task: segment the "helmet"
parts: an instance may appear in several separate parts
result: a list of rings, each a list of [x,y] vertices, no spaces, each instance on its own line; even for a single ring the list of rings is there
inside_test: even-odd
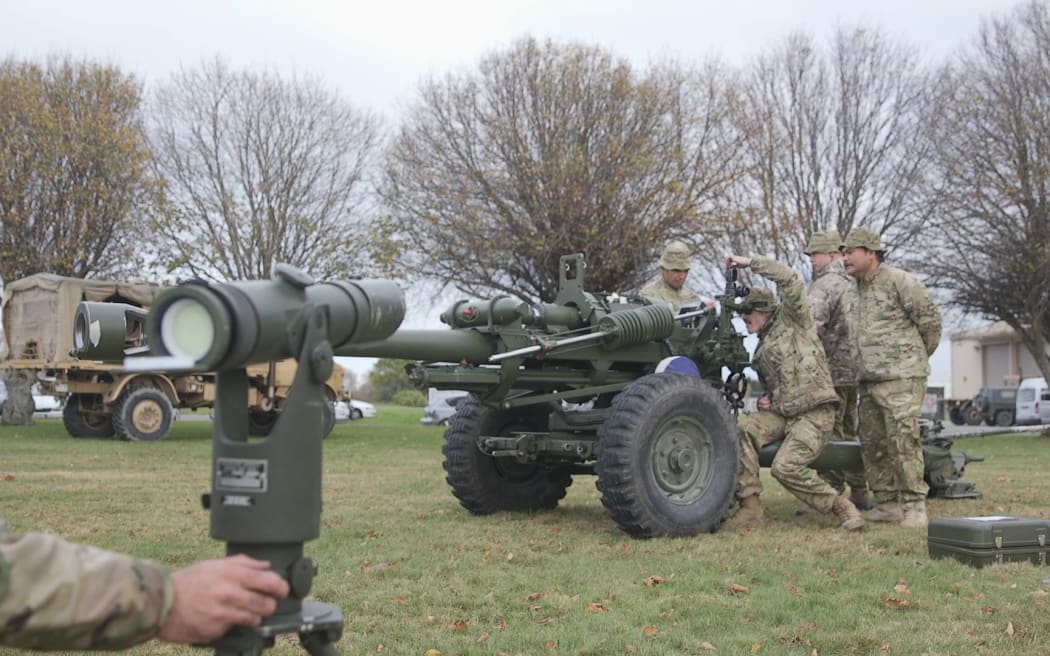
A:
[[[690,264],[691,254],[688,246],[684,243],[680,241],[673,241],[668,243],[662,252],[659,262],[659,266],[665,269],[678,270],[686,270],[690,268]]]
[[[841,248],[865,248],[871,251],[880,252],[885,251],[878,234],[870,230],[862,228],[854,228],[847,236]]]
[[[842,242],[841,238],[838,232],[833,230],[825,232],[814,232],[811,236],[804,250],[804,255],[810,255],[816,253],[835,253],[839,252]]]
[[[744,299],[745,308],[742,312],[750,312],[757,311],[772,312],[777,306],[777,301],[771,289],[762,287],[752,287],[749,293]]]

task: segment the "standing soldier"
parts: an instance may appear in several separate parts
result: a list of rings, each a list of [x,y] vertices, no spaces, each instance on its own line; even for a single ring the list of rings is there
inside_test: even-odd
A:
[[[730,265],[739,268],[750,268],[777,283],[784,301],[778,306],[770,289],[753,288],[745,300],[747,308],[741,315],[749,333],[758,333],[759,342],[751,364],[762,380],[766,393],[759,402],[759,411],[743,416],[739,423],[741,442],[741,479],[737,495],[741,508],[726,524],[727,528],[739,528],[760,523],[765,517],[759,497],[762,487],[759,477],[758,451],[765,445],[784,439],[772,463],[771,474],[795,496],[819,512],[836,514],[845,530],[858,530],[864,526],[864,520],[854,504],[837,492],[808,465],[820,454],[833,429],[838,403],[823,347],[817,337],[807,305],[805,287],[799,275],[787,266],[768,258],[729,256]]]
[[[864,515],[869,521],[897,523],[906,527],[923,527],[927,526],[926,499],[928,487],[924,480],[924,460],[918,423],[929,370],[928,358],[937,347],[941,334],[941,316],[924,285],[912,275],[884,263],[884,249],[877,233],[857,227],[849,233],[843,245],[844,264],[847,273],[858,280],[858,300],[854,315],[854,339],[859,358],[859,430],[866,473],[876,507]]]
[[[835,389],[840,401],[833,434],[833,440],[852,441],[857,440],[857,366],[852,351],[850,320],[857,296],[856,283],[846,272],[840,255],[841,237],[837,231],[813,233],[804,252],[809,257],[813,273],[813,280],[808,293],[810,310],[818,336],[824,348]],[[850,487],[852,503],[862,510],[871,509],[864,472],[842,471],[828,471],[821,474],[837,491],[843,491],[846,484]]]
[[[659,299],[671,304],[676,313],[683,305],[696,304],[706,302],[696,292],[684,286],[690,266],[691,253],[688,246],[680,241],[672,241],[666,245],[661,255],[659,262],[661,277],[642,288],[641,295]]]

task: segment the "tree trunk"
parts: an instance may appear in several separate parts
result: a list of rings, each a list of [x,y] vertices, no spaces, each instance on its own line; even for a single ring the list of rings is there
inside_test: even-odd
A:
[[[0,424],[7,425],[32,425],[34,406],[31,390],[33,379],[32,372],[28,370],[16,370],[5,370],[2,375],[7,392],[7,398],[3,405],[2,419],[0,419]]]

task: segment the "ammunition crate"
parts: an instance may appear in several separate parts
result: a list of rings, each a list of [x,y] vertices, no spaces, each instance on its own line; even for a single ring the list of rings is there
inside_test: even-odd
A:
[[[1027,561],[1037,565],[1046,565],[1050,548],[1050,520],[1004,516],[986,516],[962,518],[942,518],[931,520],[928,526],[928,547],[931,558],[951,557],[978,568],[997,563]]]

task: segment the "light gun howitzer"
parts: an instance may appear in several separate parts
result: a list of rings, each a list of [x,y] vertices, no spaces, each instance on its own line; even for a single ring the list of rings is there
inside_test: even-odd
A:
[[[224,283],[191,282],[165,291],[157,299],[147,315],[148,344],[154,356],[125,359],[125,368],[217,372],[212,467],[212,490],[203,500],[209,512],[211,537],[227,542],[227,554],[243,553],[267,562],[290,583],[290,595],[279,602],[275,613],[255,629],[239,627],[213,643],[217,654],[253,654],[273,645],[276,634],[298,633],[302,644],[311,654],[332,654],[344,622],[339,607],[307,600],[317,566],[303,554],[303,542],[319,537],[321,506],[321,447],[325,381],[332,372],[332,346],[383,339],[396,330],[404,317],[405,305],[401,290],[386,279],[320,283],[288,265],[277,265],[273,280]],[[262,439],[250,439],[248,409],[244,403],[248,390],[247,364],[296,357],[298,365],[289,396],[270,433]]]
[[[635,536],[690,535],[715,529],[731,501],[736,482],[738,440],[724,388],[723,368],[734,381],[749,361],[741,338],[727,321],[724,331],[716,308],[691,309],[676,315],[669,304],[653,298],[608,296],[584,291],[584,257],[578,254],[560,258],[559,291],[552,303],[529,304],[504,296],[486,300],[458,300],[441,317],[451,330],[400,330],[384,340],[336,348],[337,355],[398,358],[418,361],[407,368],[417,386],[470,392],[445,434],[446,479],[461,504],[476,515],[505,510],[531,510],[556,507],[573,475],[597,474],[603,503],[623,530]],[[718,354],[729,354],[726,360],[713,359]]]

